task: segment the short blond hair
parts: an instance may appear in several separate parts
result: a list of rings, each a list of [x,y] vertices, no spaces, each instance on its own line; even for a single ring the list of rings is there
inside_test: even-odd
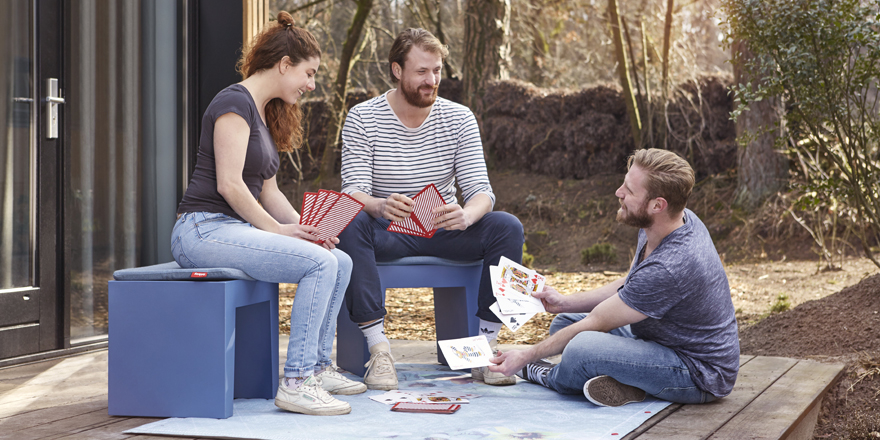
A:
[[[400,80],[395,75],[393,69],[393,64],[396,63],[404,69],[406,58],[413,47],[418,47],[423,50],[432,54],[439,55],[444,62],[448,56],[449,52],[447,46],[441,43],[439,39],[430,32],[420,28],[411,28],[403,31],[399,34],[393,43],[389,53],[389,70],[393,84]]]
[[[660,197],[664,198],[667,202],[671,215],[681,213],[685,208],[695,182],[694,172],[689,163],[678,155],[670,151],[656,148],[637,150],[628,158],[627,167],[628,171],[634,164],[646,172],[646,189],[648,193],[648,200]]]

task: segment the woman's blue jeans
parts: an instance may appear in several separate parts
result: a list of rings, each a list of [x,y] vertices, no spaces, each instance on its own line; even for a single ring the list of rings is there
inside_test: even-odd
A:
[[[688,367],[673,350],[655,342],[636,338],[627,325],[607,333],[591,331],[581,332],[570,341],[563,352],[561,362],[548,373],[547,382],[549,387],[563,394],[582,394],[585,381],[597,376],[607,375],[624,384],[636,387],[657,398],[678,403],[703,403],[713,401],[716,397],[699,389],[691,379]],[[586,317],[586,313],[568,313],[558,315],[550,325],[550,335]]]
[[[291,329],[284,371],[286,377],[305,377],[318,372],[331,365],[331,355],[336,327],[336,318],[342,304],[351,273],[352,263],[347,254],[337,249],[329,251],[321,246],[303,240],[264,231],[227,215],[218,213],[197,212],[182,214],[173,228],[171,242],[172,255],[181,267],[190,268],[226,267],[240,269],[253,278],[265,282],[298,284],[291,312]]]

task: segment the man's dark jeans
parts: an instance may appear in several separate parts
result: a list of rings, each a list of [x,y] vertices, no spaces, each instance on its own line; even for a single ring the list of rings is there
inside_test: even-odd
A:
[[[498,264],[500,257],[504,256],[516,262],[521,262],[524,239],[522,223],[514,216],[504,212],[489,212],[477,222],[464,231],[447,231],[439,228],[431,239],[386,231],[390,221],[383,218],[374,218],[362,211],[339,236],[340,242],[337,247],[347,253],[353,261],[353,269],[349,286],[346,292],[346,303],[352,320],[357,323],[373,321],[387,314],[384,304],[384,292],[380,292],[380,283],[375,261],[388,261],[411,256],[429,256],[462,261],[484,260],[480,285],[477,317],[494,322],[500,321],[489,308],[495,301],[490,282],[489,266]]]

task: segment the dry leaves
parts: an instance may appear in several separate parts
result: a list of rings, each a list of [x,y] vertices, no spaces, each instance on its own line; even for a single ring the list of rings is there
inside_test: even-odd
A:
[[[432,289],[426,288],[417,289],[389,289],[386,294],[386,308],[388,312],[385,323],[386,335],[391,339],[430,341],[435,340],[433,297]],[[547,278],[547,284],[553,287],[563,294],[569,294],[598,287],[624,275],[612,272],[592,273],[559,273],[543,273]],[[539,313],[514,333],[505,327],[499,337],[499,342],[509,344],[535,344],[545,338],[551,321],[555,315],[547,313]],[[292,284],[280,284],[280,332],[289,334],[290,326],[290,311],[296,286]]]

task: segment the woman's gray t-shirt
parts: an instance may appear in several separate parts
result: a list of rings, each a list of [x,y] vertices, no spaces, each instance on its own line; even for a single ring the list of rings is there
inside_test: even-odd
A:
[[[630,326],[635,337],[656,342],[674,350],[689,368],[691,378],[700,389],[721,398],[731,393],[738,371],[740,354],[735,310],[731,299],[726,273],[706,227],[692,211],[685,209],[685,224],[666,236],[655,250],[643,261],[638,261],[646,244],[645,231],[640,229],[636,256],[624,285],[617,291],[623,303],[649,317]]]
[[[280,161],[275,144],[268,129],[261,119],[257,108],[248,90],[240,84],[234,84],[220,91],[208,106],[202,119],[199,149],[194,172],[177,212],[204,212],[223,213],[243,221],[245,220],[232,208],[217,190],[217,184],[214,142],[215,121],[221,116],[228,113],[234,113],[242,117],[250,127],[250,132],[242,178],[255,199],[259,200],[263,182],[276,174]]]

